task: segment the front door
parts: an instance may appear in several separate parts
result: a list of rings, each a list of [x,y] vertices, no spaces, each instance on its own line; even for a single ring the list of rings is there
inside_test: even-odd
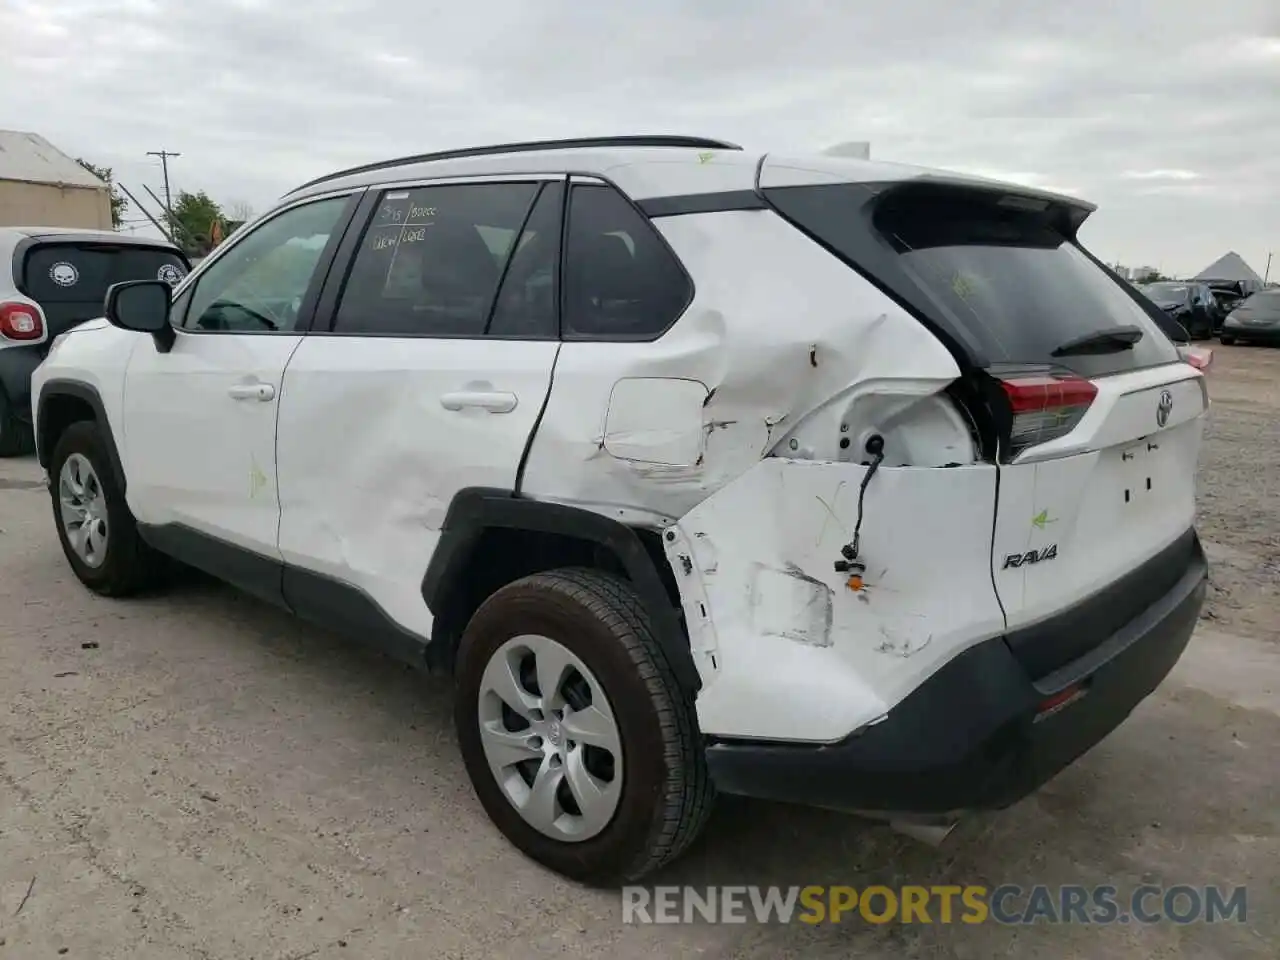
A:
[[[558,346],[556,295],[563,182],[532,179],[524,182],[449,183],[387,191],[380,197],[332,315],[319,317],[286,369],[280,412],[278,466],[282,510],[279,543],[284,563],[357,588],[400,628],[425,640],[433,622],[422,596],[422,582],[451,499],[462,487],[481,486],[515,489],[521,459],[549,389]],[[286,577],[285,596],[300,607],[307,604],[290,587],[302,590],[303,578]]]
[[[288,207],[233,241],[179,293],[174,305],[175,343],[169,352],[160,352],[149,339],[140,341],[131,355],[123,400],[123,449],[130,507],[140,523],[165,527],[169,535],[193,532],[278,561],[276,538],[280,510],[275,472],[276,419],[285,368],[308,322],[320,265],[349,214],[351,201],[342,195]]]

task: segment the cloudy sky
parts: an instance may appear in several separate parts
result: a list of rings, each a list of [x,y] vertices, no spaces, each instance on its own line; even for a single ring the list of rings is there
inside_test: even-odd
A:
[[[866,139],[879,158],[978,172],[1079,194],[1100,205],[1082,237],[1105,259],[1191,273],[1232,248],[1261,272],[1272,249],[1280,271],[1280,0],[890,0],[481,0],[0,0],[4,66],[0,74],[0,127],[39,132],[65,151],[112,167],[130,189],[161,188],[160,170],[148,150],[180,151],[170,168],[174,189],[204,189],[226,206],[246,204],[260,211],[291,186],[333,168],[385,156],[479,143],[618,132],[691,132],[789,152]]]

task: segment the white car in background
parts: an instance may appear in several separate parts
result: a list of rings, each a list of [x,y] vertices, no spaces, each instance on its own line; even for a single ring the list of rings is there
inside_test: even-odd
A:
[[[50,342],[77,324],[101,316],[106,290],[115,282],[155,278],[176,286],[190,270],[183,253],[166,242],[101,231],[53,227],[0,227],[0,457],[29,453],[34,449],[29,377],[47,353]]]
[[[515,846],[568,877],[608,884],[640,878],[678,855],[698,835],[717,791],[858,811],[919,829],[1018,801],[1108,734],[1164,679],[1189,640],[1205,595],[1207,566],[1195,529],[1195,473],[1208,400],[1202,376],[1160,331],[1154,305],[1080,247],[1075,234],[1094,208],[1077,199],[970,177],[855,159],[763,153],[700,137],[625,137],[496,146],[391,160],[313,180],[227,240],[175,291],[156,281],[113,286],[106,317],[62,336],[35,376],[38,454],[49,475],[54,520],[68,563],[89,589],[115,596],[162,584],[167,557],[180,559],[313,621],[345,630],[409,663],[453,669],[460,752],[481,804]]]

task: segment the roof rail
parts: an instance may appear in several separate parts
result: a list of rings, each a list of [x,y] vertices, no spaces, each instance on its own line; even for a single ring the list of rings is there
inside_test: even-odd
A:
[[[453,159],[538,151],[618,147],[663,147],[711,150],[742,150],[741,145],[708,138],[677,135],[624,135],[620,136],[533,141],[455,149],[408,156],[351,167],[309,181],[288,192],[286,196],[315,185],[347,176],[410,164]]]

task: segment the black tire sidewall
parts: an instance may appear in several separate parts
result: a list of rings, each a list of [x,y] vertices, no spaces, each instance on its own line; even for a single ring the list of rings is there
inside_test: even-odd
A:
[[[135,535],[133,518],[117,482],[98,426],[90,421],[79,421],[68,427],[59,438],[51,455],[49,471],[50,489],[55,525],[64,554],[79,579],[93,589],[110,588],[124,579],[127,564],[133,561],[135,552],[128,541]],[[59,495],[59,480],[63,465],[70,456],[77,453],[85,457],[93,468],[106,500],[108,529],[106,558],[100,566],[92,567],[84,563],[69,543],[62,519]]]
[[[490,818],[519,849],[551,869],[584,883],[616,883],[646,852],[664,804],[668,773],[664,740],[655,702],[629,650],[598,618],[568,596],[542,584],[526,582],[510,585],[481,607],[468,627],[456,661],[455,723],[462,756],[475,791]],[[578,656],[595,675],[612,707],[622,743],[623,790],[612,822],[596,836],[579,842],[559,841],[544,835],[526,823],[504,794],[490,770],[481,742],[477,712],[480,680],[492,654],[507,640],[522,634],[541,634],[557,641]]]

